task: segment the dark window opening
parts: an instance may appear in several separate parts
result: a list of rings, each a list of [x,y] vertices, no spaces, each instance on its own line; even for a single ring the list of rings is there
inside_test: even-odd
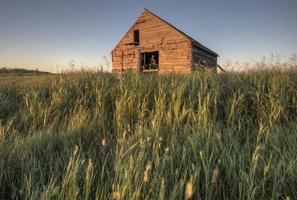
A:
[[[207,61],[206,60],[202,60],[200,63],[200,66],[203,68],[207,67]]]
[[[155,52],[149,52],[141,53],[141,69],[143,72],[150,71],[157,71],[159,67],[159,52],[157,51],[153,51]]]
[[[134,44],[135,46],[139,45],[139,30],[134,30]]]
[[[205,67],[209,64],[208,63],[205,59],[201,58],[194,57],[194,67],[204,68]]]

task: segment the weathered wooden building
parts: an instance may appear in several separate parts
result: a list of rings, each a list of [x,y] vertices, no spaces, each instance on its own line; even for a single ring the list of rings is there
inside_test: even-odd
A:
[[[136,72],[151,73],[149,72],[162,73],[172,72],[179,73],[189,73],[196,70],[204,70],[217,71],[217,60],[218,54],[204,46],[183,32],[179,30],[147,9],[146,9],[138,18],[129,30],[112,51],[112,72],[120,75],[127,71],[131,70]]]

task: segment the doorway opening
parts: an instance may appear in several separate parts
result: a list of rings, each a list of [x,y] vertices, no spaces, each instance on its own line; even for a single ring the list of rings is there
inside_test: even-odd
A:
[[[140,54],[141,60],[141,65],[140,67],[142,72],[157,72],[159,68],[159,53],[158,51],[154,51],[152,52],[145,52]]]

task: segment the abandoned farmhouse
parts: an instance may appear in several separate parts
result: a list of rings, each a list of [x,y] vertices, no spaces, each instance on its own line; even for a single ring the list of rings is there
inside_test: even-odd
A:
[[[116,74],[120,75],[130,70],[132,71],[146,73],[166,73],[170,72],[179,73],[190,73],[197,70],[216,71],[217,69],[217,60],[218,54],[204,46],[183,32],[179,30],[147,9],[140,15],[136,21],[112,51],[112,72]]]

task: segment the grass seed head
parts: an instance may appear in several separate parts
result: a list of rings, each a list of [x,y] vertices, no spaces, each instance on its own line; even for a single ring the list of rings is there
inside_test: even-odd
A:
[[[290,197],[288,196],[286,196],[285,200],[290,200]]]
[[[112,198],[116,200],[120,199],[120,193],[118,192],[113,192],[112,194]]]
[[[191,180],[187,182],[186,187],[185,196],[186,194],[186,199],[191,199],[193,195],[193,185],[192,180]]]
[[[265,178],[265,176],[266,176],[269,170],[269,165],[265,165],[264,168],[263,174]]]
[[[258,149],[256,146],[256,149],[253,154],[252,157],[251,161],[254,168],[255,167],[256,167],[257,164],[259,159]]]
[[[170,149],[168,147],[165,149],[165,153],[168,153]]]
[[[144,175],[144,182],[148,182],[150,178],[151,172],[152,167],[150,162],[145,166]]]
[[[203,151],[199,151],[200,159],[203,160],[204,160],[204,158]]]
[[[102,146],[106,146],[107,145],[107,141],[104,137],[104,139],[102,139],[101,144]]]
[[[73,156],[76,156],[79,150],[79,146],[77,145],[75,145],[73,153]]]
[[[257,165],[258,159],[259,159],[259,155],[257,154],[253,154],[252,159],[252,164],[253,166]]]
[[[212,178],[211,182],[214,183],[216,183],[219,175],[219,169],[217,165],[213,171]]]
[[[259,134],[261,136],[265,136],[267,132],[268,128],[269,127],[262,122],[260,122],[259,127],[258,135]]]

